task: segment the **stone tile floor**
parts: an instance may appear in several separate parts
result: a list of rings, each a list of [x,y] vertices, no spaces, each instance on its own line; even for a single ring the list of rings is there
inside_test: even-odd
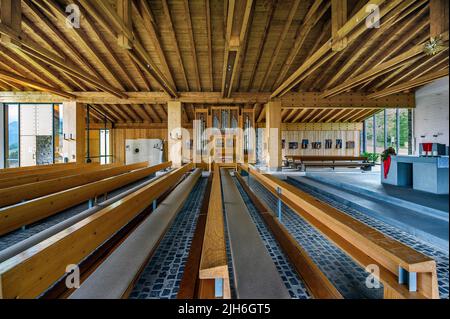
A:
[[[368,273],[348,256],[340,249],[322,235],[299,216],[285,205],[283,205],[281,222],[291,234],[305,250],[322,271],[342,294],[344,298],[351,299],[377,299],[382,298],[383,291],[382,286],[379,288],[369,288],[365,285]],[[250,181],[250,187],[260,198],[266,202],[273,211],[277,211],[277,198],[252,178]]]
[[[310,299],[311,297],[306,288],[303,282],[298,275],[295,269],[289,261],[287,257],[283,252],[273,235],[264,222],[259,213],[242,187],[235,177],[233,178],[246,205],[252,219],[255,224],[260,235],[276,267],[280,274],[282,279],[292,298],[299,299]]]
[[[130,299],[172,299],[176,298],[181,280],[184,272],[185,263],[188,257],[200,210],[207,183],[207,178],[201,178],[191,192],[185,204],[176,217],[173,223],[161,241],[153,256],[143,271],[130,295]]]
[[[366,215],[331,198],[323,193],[321,193],[298,181],[288,179],[287,182],[312,195],[332,206],[342,211],[360,221],[401,242],[430,257],[434,258],[437,264],[437,269],[440,297],[444,299],[449,299],[449,257],[447,253],[437,248],[414,237],[414,236],[374,218]]]
[[[88,203],[86,202],[79,205],[72,207],[57,214],[27,226],[23,229],[19,229],[17,230],[2,236],[0,236],[0,251],[5,249],[38,233],[67,219],[80,213],[88,209]],[[115,190],[107,194],[109,198],[116,196],[123,192],[140,184],[150,179],[154,178],[154,173],[153,175]],[[98,202],[100,203],[104,201],[104,197],[102,196],[98,198]],[[0,212],[1,215],[1,209]]]

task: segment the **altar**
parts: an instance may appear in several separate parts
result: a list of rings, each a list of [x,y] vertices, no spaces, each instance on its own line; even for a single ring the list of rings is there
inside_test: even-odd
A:
[[[407,187],[412,187],[413,189],[436,194],[449,194],[449,156],[428,157],[408,156],[399,155],[397,156],[391,156],[391,163],[387,177],[384,176],[384,165],[382,161],[381,178],[381,182],[384,184]]]

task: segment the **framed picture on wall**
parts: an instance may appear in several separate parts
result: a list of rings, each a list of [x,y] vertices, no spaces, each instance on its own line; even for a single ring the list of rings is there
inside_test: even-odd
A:
[[[322,147],[322,143],[320,142],[313,142],[312,144],[312,148],[315,149],[321,149]]]
[[[336,139],[336,149],[342,149],[343,146],[342,139]]]
[[[289,142],[289,148],[290,150],[294,150],[298,149],[298,142]]]
[[[282,149],[285,149],[285,139],[282,139]]]
[[[353,141],[347,141],[346,144],[346,148],[349,149],[354,149],[355,147],[355,142]]]
[[[325,142],[325,149],[331,149],[332,147],[332,140],[330,139],[326,139]]]
[[[301,148],[303,149],[307,149],[309,144],[309,140],[307,139],[303,139],[302,141]]]

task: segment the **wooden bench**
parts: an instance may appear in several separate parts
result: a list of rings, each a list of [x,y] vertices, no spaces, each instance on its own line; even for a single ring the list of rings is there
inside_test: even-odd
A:
[[[227,261],[222,200],[221,182],[219,165],[215,164],[213,170],[214,174],[212,182],[209,204],[202,249],[199,272],[199,298],[204,299],[230,299],[231,297],[229,274]]]
[[[84,170],[80,173],[47,180],[11,187],[0,189],[0,207],[2,207],[54,193],[82,185],[125,173],[148,166],[148,162],[143,162],[129,165],[115,166],[99,166],[91,172],[89,169],[86,173]]]
[[[330,167],[334,169],[336,167],[356,167],[367,168],[373,166],[373,163],[369,163],[367,156],[308,156],[286,155],[285,166],[299,168],[304,171],[308,166],[321,167]]]
[[[12,173],[21,171],[26,170],[35,170],[46,169],[54,167],[54,168],[59,167],[67,167],[77,165],[81,165],[75,162],[71,162],[69,163],[58,163],[46,165],[42,165],[30,166],[20,167],[4,168],[0,169],[0,175],[1,175],[5,173]]]
[[[250,174],[273,194],[278,197],[293,210],[343,250],[363,267],[374,265],[379,270],[373,274],[384,284],[384,298],[407,298],[411,299],[422,298],[439,298],[436,263],[433,259],[393,239],[340,211],[318,200],[314,197],[301,191],[295,187],[270,175],[260,173],[256,168],[250,166]],[[249,171],[249,165],[240,165],[241,170]]]
[[[92,165],[98,166],[98,163],[79,163],[81,164],[73,163],[60,163],[62,164],[45,165],[25,167],[12,168],[2,169],[0,172],[0,179],[11,177],[23,176],[31,174],[45,174],[51,172],[69,169],[79,167],[94,166]]]
[[[0,264],[0,298],[7,299],[35,298],[44,292],[59,279],[66,274],[66,266],[79,263],[93,252],[104,242],[138,215],[151,204],[153,200],[157,198],[180,180],[194,165],[188,164],[169,173],[152,183],[118,201],[59,233],[28,249],[22,253]]]
[[[157,248],[160,241],[164,236],[166,232],[181,209],[201,175],[201,170],[197,169],[186,179],[178,185],[158,207],[147,217],[140,224],[101,264],[69,297],[71,299],[114,299],[127,298],[129,294],[133,289],[138,278]],[[109,280],[114,277],[117,280]]]
[[[171,167],[171,162],[170,162],[136,170],[123,174],[87,184],[35,199],[16,205],[0,209],[0,235],[4,234],[24,226],[35,222],[60,212],[64,210],[89,200],[94,199],[111,191],[144,178],[158,171]]]
[[[236,174],[237,179],[252,201],[266,225],[273,235],[295,269],[313,298],[322,299],[341,299],[344,298],[319,268],[311,259],[307,253],[298,243],[295,239],[278,220],[270,210],[253,192],[240,174]]]
[[[0,178],[0,189],[23,185],[36,182],[50,180],[61,177],[100,170],[120,166],[119,164],[109,164],[107,165],[90,165],[72,166],[66,169],[62,170],[61,169],[49,171],[43,171],[43,170],[36,172],[34,171],[29,174],[25,175],[16,176],[12,176],[5,178]]]

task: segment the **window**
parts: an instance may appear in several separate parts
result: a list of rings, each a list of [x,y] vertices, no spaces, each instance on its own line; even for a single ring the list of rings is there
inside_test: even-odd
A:
[[[384,118],[384,111],[380,111],[382,112],[378,112],[375,116],[376,128],[376,154],[380,154],[384,151],[385,147],[385,139]]]
[[[5,167],[8,168],[20,167],[19,154],[19,104],[10,104],[5,106],[5,120],[6,124],[5,137],[6,142],[5,145]]]
[[[409,113],[411,112],[407,109],[399,109],[399,147],[398,154],[404,155],[408,155],[412,153],[412,150],[410,150],[411,139],[410,128],[411,119]]]
[[[397,152],[396,141],[396,109],[386,109],[387,119],[387,134],[388,132],[387,139],[387,147],[394,147]]]
[[[373,153],[374,151],[374,146],[373,148],[374,143],[373,128],[373,116],[366,120],[366,151],[369,153]]]
[[[101,129],[100,132],[100,164],[109,164],[111,163],[111,159],[110,144],[110,133],[109,129]]]
[[[50,164],[64,161],[61,154],[63,141],[62,134],[62,106],[50,104],[4,104],[5,116],[5,167],[19,167]]]

